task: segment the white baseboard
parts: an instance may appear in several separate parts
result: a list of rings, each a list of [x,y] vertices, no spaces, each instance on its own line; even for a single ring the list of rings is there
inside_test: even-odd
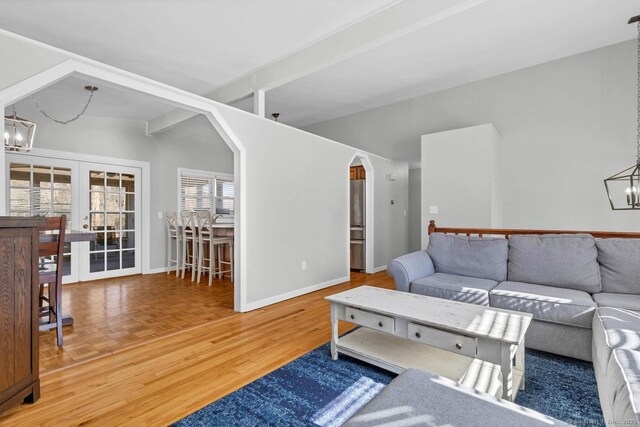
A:
[[[280,302],[286,300],[294,298],[299,296],[305,294],[319,290],[342,283],[346,282],[350,280],[349,276],[342,277],[306,287],[289,292],[246,304],[243,308],[243,311],[250,311]]]
[[[144,273],[145,274],[152,274],[165,273],[167,272],[167,268],[165,267],[161,267],[157,268],[151,269]],[[169,271],[175,271],[175,268],[173,268]]]
[[[387,266],[385,265],[383,266],[381,266],[374,268],[373,272],[376,273],[387,270]]]

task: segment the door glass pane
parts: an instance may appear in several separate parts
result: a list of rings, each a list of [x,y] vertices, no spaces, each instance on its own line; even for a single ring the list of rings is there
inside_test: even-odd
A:
[[[104,183],[105,177],[103,172],[99,171],[90,171],[89,175],[90,183],[90,190],[103,191],[104,191]]]
[[[131,213],[123,213],[122,215],[122,219],[121,226],[123,230],[134,230],[135,228],[135,215],[132,211]]]
[[[120,190],[120,175],[119,173],[107,172],[106,175],[106,179],[107,191],[115,191],[119,192]]]
[[[90,272],[92,273],[97,272],[101,272],[105,270],[105,256],[104,252],[90,253]]]
[[[105,197],[105,201],[106,207],[104,208],[108,211],[116,211],[116,212],[120,210],[120,195],[119,193],[107,192],[104,197]]]
[[[92,191],[90,194],[90,210],[93,211],[104,211],[104,192]]]
[[[133,250],[122,251],[122,268],[131,268],[135,267],[135,251]]]
[[[135,246],[135,241],[134,234],[136,234],[132,231],[126,231],[121,233],[121,246],[123,249],[134,248]]]
[[[107,252],[107,270],[118,270],[121,268],[120,263],[120,251],[116,251],[114,252]]]
[[[131,193],[125,193],[122,197],[123,206],[123,210],[128,211],[134,211],[135,207],[135,194]]]
[[[30,165],[26,164],[15,163],[11,163],[10,168],[10,187],[30,187],[31,181],[31,169]]]
[[[106,229],[104,228],[105,222],[105,214],[103,213],[91,213],[90,216],[91,217],[90,224],[91,230],[99,231],[103,231]]]

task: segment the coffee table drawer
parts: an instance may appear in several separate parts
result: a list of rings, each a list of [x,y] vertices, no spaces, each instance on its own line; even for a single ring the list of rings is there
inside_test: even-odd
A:
[[[426,344],[449,351],[470,357],[475,357],[476,353],[476,339],[469,337],[441,330],[418,324],[408,323],[408,339]]]
[[[374,329],[384,332],[391,333],[395,333],[395,319],[391,317],[386,316],[350,307],[346,307],[346,321]]]

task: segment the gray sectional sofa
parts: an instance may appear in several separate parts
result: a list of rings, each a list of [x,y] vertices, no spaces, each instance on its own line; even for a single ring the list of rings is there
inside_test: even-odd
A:
[[[388,265],[388,272],[394,279],[398,290],[431,296],[531,313],[534,318],[525,338],[527,347],[585,360],[593,361],[603,412],[606,420],[640,422],[640,239],[595,239],[588,234],[513,235],[508,238],[472,237],[432,233],[426,251],[415,252],[395,259]]]

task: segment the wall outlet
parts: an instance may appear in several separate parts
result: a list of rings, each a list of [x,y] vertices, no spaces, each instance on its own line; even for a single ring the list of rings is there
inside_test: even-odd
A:
[[[307,268],[307,261],[305,260],[306,261],[302,261],[302,270],[306,270]]]
[[[164,212],[160,211],[158,213],[158,219],[162,219],[163,217],[163,213]]]
[[[429,209],[429,213],[432,214],[438,214],[438,206],[430,206]]]
[[[407,212],[405,209],[403,212],[403,216],[407,216]]]

